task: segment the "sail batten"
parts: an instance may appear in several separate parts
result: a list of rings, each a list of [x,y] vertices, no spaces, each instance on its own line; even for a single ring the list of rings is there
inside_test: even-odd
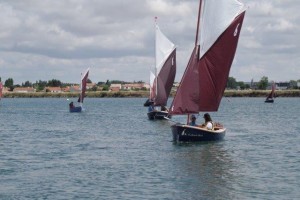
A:
[[[201,12],[199,21],[200,25],[200,44],[196,45],[191,56],[185,72],[178,88],[170,109],[170,114],[174,115],[179,114],[188,114],[192,113],[217,111],[219,107],[226,85],[230,70],[235,54],[242,25],[245,13],[245,10],[241,12],[244,7],[239,1],[235,0],[200,0],[201,8],[198,12]],[[225,30],[215,28],[211,20],[219,26],[220,22]],[[213,13],[213,8],[218,8],[214,11]],[[212,24],[208,26],[208,21]],[[210,16],[209,20],[205,19]]]

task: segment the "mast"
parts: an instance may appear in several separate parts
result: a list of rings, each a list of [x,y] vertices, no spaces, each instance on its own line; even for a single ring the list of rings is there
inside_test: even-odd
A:
[[[200,25],[200,18],[201,8],[202,0],[200,0],[199,5],[198,15],[197,26],[196,35],[195,42],[195,46],[197,46],[198,42],[199,29]]]
[[[157,63],[156,59],[157,57],[156,44],[157,40],[156,42],[157,38],[157,27],[158,29],[157,21],[157,17],[155,17],[155,80],[154,78],[155,82],[155,99],[158,93],[157,90],[158,90],[158,86],[157,82],[158,84],[158,80],[157,76],[158,78],[157,69]]]
[[[151,100],[151,66],[149,71],[150,71],[149,81],[150,89],[149,96],[149,100]]]
[[[195,40],[195,48],[196,48],[198,44],[199,30],[200,26],[200,22],[201,8],[202,0],[199,0],[198,16],[197,21],[196,37]],[[187,124],[189,124],[190,116],[189,112],[187,115]],[[198,53],[198,49],[195,53],[195,57]]]
[[[82,79],[83,73],[81,73],[80,76],[80,95],[78,101],[81,107],[82,107]]]

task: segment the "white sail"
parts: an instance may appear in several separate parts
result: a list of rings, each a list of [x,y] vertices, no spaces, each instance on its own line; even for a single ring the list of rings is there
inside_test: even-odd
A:
[[[150,100],[151,98],[153,94],[152,95],[154,84],[155,78],[155,74],[154,73],[150,71]]]
[[[219,37],[227,28],[231,23],[235,17],[245,10],[244,4],[237,0],[230,1],[226,0],[202,0],[200,20],[200,24],[201,28],[199,32],[200,46],[200,58],[206,53]]]
[[[155,45],[156,63],[156,76],[160,71],[164,63],[169,56],[175,48],[175,46],[160,30],[157,24],[156,27],[156,36]]]
[[[155,75],[154,73],[150,71],[150,86],[152,89],[154,85]]]

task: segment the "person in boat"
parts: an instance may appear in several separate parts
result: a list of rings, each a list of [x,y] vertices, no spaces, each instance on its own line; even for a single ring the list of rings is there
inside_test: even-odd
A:
[[[72,109],[75,107],[73,102],[72,101],[69,105],[69,108]]]
[[[197,126],[196,121],[196,117],[193,113],[193,115],[191,115],[190,119],[191,121],[189,123],[190,126]]]
[[[150,104],[148,108],[148,112],[151,112],[155,110],[154,105],[153,101],[152,103],[151,101]]]
[[[205,121],[206,122],[201,125],[200,126],[200,127],[205,128],[205,126],[208,130],[212,130],[213,128],[213,123],[211,117],[208,113],[205,113],[203,117]]]
[[[168,108],[165,106],[161,106],[161,111],[167,111],[168,113]]]

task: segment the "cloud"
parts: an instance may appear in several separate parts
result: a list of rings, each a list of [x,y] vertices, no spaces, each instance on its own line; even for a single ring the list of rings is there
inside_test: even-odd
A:
[[[78,75],[87,67],[91,67],[91,79],[95,82],[111,79],[118,79],[126,81],[140,80],[149,81],[149,69],[154,66],[154,17],[158,16],[158,24],[166,36],[177,45],[177,71],[176,80],[179,81],[185,68],[194,45],[198,7],[198,1],[192,0],[116,0],[112,1],[100,0],[71,0],[65,1],[39,0],[15,0],[13,1],[0,1],[0,18],[1,22],[0,37],[0,77],[4,80],[11,77],[18,83],[39,80],[59,79],[64,82],[78,82]],[[254,78],[259,79],[261,75],[272,77],[279,77],[283,65],[286,69],[286,79],[300,79],[300,73],[298,69],[299,41],[299,24],[300,18],[298,2],[294,0],[279,1],[255,0],[243,0],[248,6],[235,60],[230,76],[234,75],[236,79],[245,81]],[[294,73],[289,74],[289,69]]]

